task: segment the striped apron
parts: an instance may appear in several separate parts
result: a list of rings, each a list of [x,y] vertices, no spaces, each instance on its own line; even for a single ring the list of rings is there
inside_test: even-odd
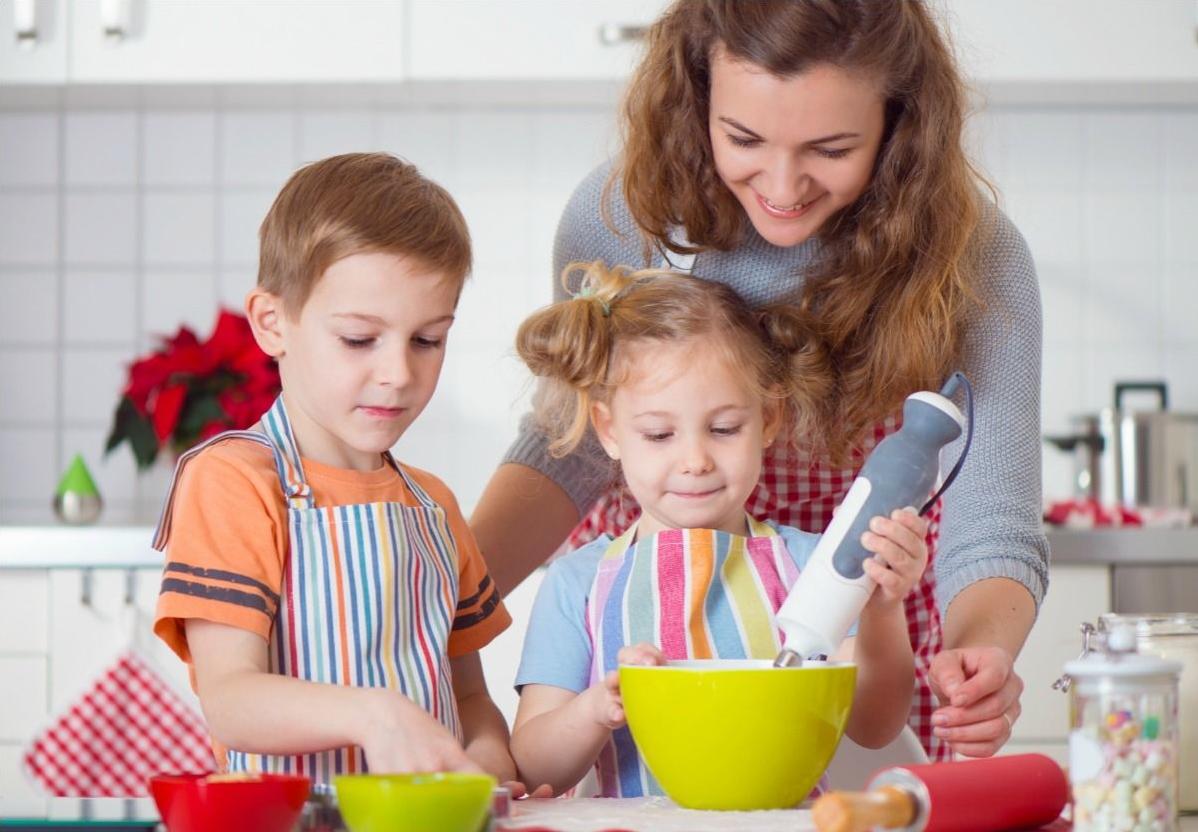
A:
[[[774,659],[781,648],[782,636],[773,618],[800,573],[778,532],[768,524],[749,518],[749,538],[707,529],[673,529],[635,541],[635,525],[612,542],[602,556],[588,597],[587,622],[593,642],[592,685],[618,666],[619,648],[644,642],[659,646],[667,659]],[[600,793],[603,797],[635,797],[664,794],[639,755],[627,726],[616,730],[596,761]]]
[[[238,438],[262,443],[273,452],[280,483],[288,503],[289,546],[269,646],[269,672],[324,684],[393,688],[421,706],[461,740],[462,734],[451,683],[448,644],[458,597],[458,555],[445,512],[388,454],[383,454],[420,504],[413,507],[397,502],[315,507],[281,395],[261,420],[259,430],[225,432],[182,455],[174,481],[188,460],[212,443]],[[334,775],[368,770],[361,747],[346,747],[296,756],[271,756],[229,749],[227,771],[297,773],[325,783]],[[168,543],[173,483],[154,544],[160,550]]]

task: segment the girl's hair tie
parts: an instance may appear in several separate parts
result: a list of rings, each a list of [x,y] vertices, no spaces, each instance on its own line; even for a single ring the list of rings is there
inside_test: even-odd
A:
[[[591,283],[585,282],[574,295],[574,299],[591,300],[591,299],[598,300],[604,317],[610,317],[611,311],[609,303],[602,299],[597,297],[594,287]]]

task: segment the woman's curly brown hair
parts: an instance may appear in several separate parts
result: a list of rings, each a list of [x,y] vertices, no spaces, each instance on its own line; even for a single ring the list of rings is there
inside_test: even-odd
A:
[[[650,249],[670,248],[680,252],[734,249],[743,238],[748,220],[741,205],[719,178],[713,162],[709,128],[710,63],[717,50],[787,79],[824,63],[876,79],[885,101],[885,129],[871,180],[859,198],[830,219],[820,231],[822,257],[806,278],[797,305],[829,361],[821,371],[830,394],[822,404],[819,435],[833,458],[843,460],[873,423],[894,411],[912,390],[938,387],[960,353],[963,317],[978,296],[972,286],[984,181],[970,163],[961,144],[967,98],[950,49],[922,0],[677,0],[649,31],[646,54],[629,87],[623,110],[624,149],[609,186],[619,179],[631,214]],[[671,241],[671,228],[684,228],[689,246]]]

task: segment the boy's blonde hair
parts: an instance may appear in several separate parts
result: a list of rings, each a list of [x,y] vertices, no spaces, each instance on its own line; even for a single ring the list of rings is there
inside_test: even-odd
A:
[[[287,313],[297,316],[324,270],[337,261],[358,253],[381,252],[412,258],[460,287],[471,270],[471,243],[466,223],[456,203],[444,188],[421,175],[416,167],[388,153],[351,153],[327,158],[307,165],[295,172],[280,191],[260,227],[259,286],[283,299]]]
[[[627,380],[635,358],[653,342],[665,343],[701,338],[744,372],[744,383],[766,403],[774,402],[792,432],[806,431],[824,392],[809,382],[810,370],[824,360],[799,322],[797,309],[783,305],[754,310],[733,290],[722,283],[662,270],[631,271],[624,267],[610,268],[599,262],[569,264],[562,275],[568,288],[572,276],[582,271],[581,289],[572,297],[539,310],[523,322],[517,333],[517,350],[522,360],[543,383],[534,402],[538,421],[551,435],[550,453],[561,457],[573,451],[587,431],[591,403],[608,400],[613,390]]]

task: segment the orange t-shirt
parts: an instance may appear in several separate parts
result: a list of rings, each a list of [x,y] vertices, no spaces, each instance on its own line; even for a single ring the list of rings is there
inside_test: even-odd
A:
[[[249,440],[228,440],[205,449],[185,464],[175,493],[162,587],[157,606],[154,630],[182,660],[192,665],[183,622],[194,617],[255,632],[269,642],[278,604],[289,546],[287,505],[270,449]],[[451,490],[434,475],[403,465],[403,469],[445,512],[458,552],[459,599],[448,646],[449,656],[455,657],[477,651],[505,629],[511,621]],[[339,469],[304,459],[302,464],[317,507],[386,502],[418,506],[418,500],[390,464],[368,473]]]

